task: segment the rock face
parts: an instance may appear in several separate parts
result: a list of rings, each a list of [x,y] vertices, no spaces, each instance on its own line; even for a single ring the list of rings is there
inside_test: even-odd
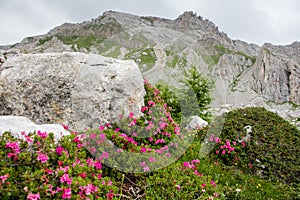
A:
[[[95,128],[103,123],[116,121],[122,112],[126,114],[132,111],[138,114],[143,103],[143,97],[145,94],[142,77],[138,67],[133,61],[123,61],[105,57],[95,54],[73,53],[48,53],[44,54],[21,54],[17,56],[9,58],[1,67],[0,81],[0,115],[11,115],[26,116],[37,124],[48,123],[63,123],[69,125],[72,130],[81,130],[87,127],[91,127]]]
[[[56,124],[47,124],[37,125],[27,118],[26,117],[18,116],[0,116],[0,136],[3,132],[7,131],[13,133],[11,134],[17,137],[23,137],[21,133],[24,131],[24,132],[28,134],[29,132],[38,131],[50,133],[53,133],[55,138],[57,139],[64,135],[69,135],[70,133],[64,129],[62,125]]]
[[[300,42],[295,42],[290,45],[274,45],[266,43],[261,47],[255,44],[249,44],[240,40],[231,40],[226,33],[220,31],[214,23],[192,12],[185,12],[174,20],[148,16],[139,16],[113,11],[107,11],[95,19],[88,21],[73,24],[67,23],[54,28],[44,35],[25,38],[21,43],[11,46],[0,47],[0,56],[3,62],[21,53],[27,53],[76,52],[94,53],[109,57],[126,60],[135,60],[144,76],[150,83],[154,84],[161,81],[173,86],[180,86],[179,80],[184,78],[184,74],[192,66],[196,66],[197,70],[205,76],[215,82],[215,88],[212,92],[213,101],[211,107],[223,110],[221,105],[232,104],[231,108],[249,106],[262,106],[280,113],[283,117],[291,115],[294,120],[298,120],[300,107],[293,104],[300,105],[299,89]]]
[[[295,43],[286,47],[281,46],[275,46],[268,44],[262,47],[258,55],[257,61],[253,67],[254,67],[252,88],[258,93],[264,95],[265,98],[276,103],[292,102],[296,104],[300,105],[300,63],[299,61],[300,43]],[[289,51],[285,50],[289,48]]]

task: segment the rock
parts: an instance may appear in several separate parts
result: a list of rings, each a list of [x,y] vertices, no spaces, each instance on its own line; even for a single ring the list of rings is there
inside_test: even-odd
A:
[[[246,126],[242,129],[246,130],[247,134],[252,133],[252,126],[248,125]]]
[[[19,138],[23,138],[22,134],[21,134],[24,130],[26,134],[27,133],[40,130],[40,131],[49,133],[53,133],[55,138],[58,139],[64,135],[68,135],[71,133],[64,129],[62,125],[56,124],[47,124],[37,125],[27,118],[26,117],[18,116],[0,116],[0,135],[7,131],[13,133],[11,134]]]
[[[185,129],[189,130],[193,130],[199,128],[203,128],[207,126],[208,124],[209,123],[201,118],[202,117],[196,116],[192,116],[191,115],[190,120],[189,124],[186,127]]]
[[[276,103],[292,102],[299,105],[300,103],[300,68],[299,55],[300,43],[295,43],[295,44],[284,46],[274,46],[270,44],[263,46],[259,53],[257,60],[254,67],[252,87],[256,92],[263,95],[267,100],[272,101]],[[286,49],[291,50],[287,52]],[[298,56],[296,57],[290,57],[292,56]]]
[[[213,101],[211,107],[218,109],[224,104],[232,103],[232,108],[242,107],[257,106],[274,109],[289,120],[289,116],[282,111],[282,105],[289,102],[300,105],[300,81],[300,42],[295,42],[289,45],[274,45],[266,43],[262,46],[247,43],[240,40],[232,40],[212,22],[193,12],[185,12],[174,20],[148,16],[138,16],[127,13],[112,11],[107,11],[95,19],[78,23],[66,23],[54,28],[44,35],[25,38],[21,43],[9,46],[0,46],[0,57],[5,53],[8,59],[20,53],[62,52],[71,51],[90,52],[122,59],[132,59],[132,55],[136,56],[135,60],[150,83],[154,84],[161,81],[178,88],[182,87],[179,81],[183,78],[186,71],[191,66],[196,66],[198,71],[205,77],[215,82],[215,89],[211,92]],[[230,111],[223,107],[217,114]],[[144,63],[150,58],[156,60],[149,63]],[[146,53],[150,50],[154,50],[155,55]],[[288,108],[296,114],[300,112],[298,106],[298,111],[293,111],[293,108]]]
[[[125,115],[132,111],[138,115],[143,104],[143,97],[145,93],[142,76],[137,65],[132,61],[123,61],[105,57],[95,54],[73,53],[46,53],[44,54],[22,54],[12,57],[5,62],[2,67],[0,77],[0,115],[10,115],[25,116],[38,124],[51,123],[67,124],[73,130],[81,130],[87,127],[97,128],[101,124],[109,122],[114,122],[118,120],[118,116],[124,112]]]

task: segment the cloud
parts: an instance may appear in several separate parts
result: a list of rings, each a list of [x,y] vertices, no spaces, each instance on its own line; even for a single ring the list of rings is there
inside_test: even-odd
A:
[[[228,34],[231,38],[243,40],[249,42],[260,44],[264,42],[281,43],[290,43],[296,40],[300,40],[300,27],[298,24],[300,20],[300,4],[298,0],[250,0],[246,1],[236,0],[189,0],[187,1],[177,0],[87,0],[83,1],[79,0],[11,0],[8,1],[0,0],[0,23],[1,27],[0,38],[0,45],[19,42],[26,37],[32,35],[44,34],[56,26],[60,25],[65,22],[81,22],[97,17],[107,10],[115,10],[143,16],[155,16],[173,19],[187,10],[194,11],[200,15],[214,22],[223,31]]]
[[[9,44],[19,42],[24,38],[28,36],[45,33],[55,26],[61,23],[62,20],[67,20],[67,17],[46,6],[42,1],[26,0],[19,1],[17,0],[12,0],[8,1],[0,1],[0,21],[1,27],[0,44]]]
[[[265,39],[266,40],[273,41],[277,41],[277,43],[285,44],[290,43],[296,40],[300,41],[300,26],[298,25],[300,20],[300,4],[298,0],[289,0],[281,1],[265,0],[263,1],[259,0],[255,0],[256,4],[260,6],[258,8],[268,16],[271,27],[271,31],[268,31],[270,37]]]
[[[169,5],[164,3],[163,1],[157,0],[147,1],[149,0],[129,0],[125,1],[115,0],[91,0],[87,1],[77,0],[68,0],[64,1],[58,0],[52,0],[50,1],[46,0],[42,0],[50,6],[53,7],[60,12],[63,13],[78,22],[84,19],[88,20],[92,18],[96,17],[100,15],[104,12],[110,10],[115,10],[123,12],[126,12],[138,15],[153,15],[161,17],[167,17],[170,15],[164,13],[168,11]]]

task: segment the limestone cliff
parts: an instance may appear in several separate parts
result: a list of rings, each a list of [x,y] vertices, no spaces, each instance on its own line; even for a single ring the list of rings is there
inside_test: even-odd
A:
[[[295,120],[299,120],[300,106],[300,94],[299,90],[300,42],[295,42],[289,45],[274,45],[266,43],[261,47],[255,44],[250,44],[240,40],[232,40],[212,22],[192,12],[185,12],[175,19],[166,19],[153,16],[137,16],[132,14],[113,11],[107,11],[100,16],[92,20],[79,23],[66,23],[54,28],[44,35],[28,37],[18,44],[11,46],[0,47],[1,64],[5,65],[6,60],[22,54],[30,53],[30,56],[43,53],[80,52],[97,54],[118,59],[135,61],[144,76],[152,83],[163,81],[169,84],[177,86],[178,81],[184,77],[184,72],[194,66],[205,76],[215,81],[215,89],[212,94],[214,100],[211,107],[218,108],[230,104],[234,107],[247,106],[262,106],[280,113],[283,117],[290,116]],[[281,109],[282,104],[287,104]]]
[[[295,43],[285,46],[276,46],[269,44],[264,45],[259,52],[256,63],[253,67],[254,68],[252,84],[252,88],[258,93],[264,95],[267,99],[276,103],[292,102],[299,105],[300,103],[300,61],[299,63],[300,55],[300,43]]]

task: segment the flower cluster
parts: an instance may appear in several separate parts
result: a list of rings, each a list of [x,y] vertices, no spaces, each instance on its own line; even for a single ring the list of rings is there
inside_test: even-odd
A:
[[[215,152],[217,155],[222,154],[222,155],[229,154],[235,150],[235,148],[234,146],[238,145],[237,144],[237,142],[235,141],[230,142],[227,138],[225,141],[225,143],[222,142],[220,138],[213,135],[211,135],[209,139],[210,142],[213,143],[218,144],[217,149],[216,148]],[[242,144],[244,147],[244,142]]]
[[[111,159],[118,160],[123,166],[127,165],[131,168],[138,168],[142,172],[149,172],[152,166],[162,166],[168,164],[167,160],[175,159],[177,152],[182,153],[176,149],[184,148],[177,144],[182,144],[183,135],[178,124],[172,119],[170,112],[171,107],[168,106],[160,96],[160,91],[146,81],[145,82],[145,88],[148,94],[144,97],[146,105],[141,108],[141,113],[130,112],[127,117],[123,114],[119,116],[120,120],[117,122],[119,123],[102,125],[97,130],[87,129],[85,133],[86,135],[85,146],[90,152],[94,156],[98,158],[103,151],[109,152],[111,154]],[[145,154],[143,155],[136,154],[138,159],[134,160],[125,153],[129,151],[130,152]],[[174,144],[170,141],[176,141]],[[61,153],[63,150],[59,150]]]
[[[101,159],[92,159],[85,148],[80,148],[84,143],[85,135],[74,133],[70,135],[62,137],[57,143],[54,143],[54,138],[52,133],[38,131],[36,132],[27,134],[23,132],[24,139],[12,137],[10,132],[4,133],[0,138],[0,148],[4,150],[0,155],[0,159],[6,161],[0,163],[0,186],[1,190],[0,199],[6,199],[9,191],[20,191],[17,193],[10,193],[11,197],[34,200],[46,198],[57,199],[76,199],[112,198],[118,189],[109,178],[104,176],[102,173],[103,168]],[[101,153],[102,159],[109,157],[108,153]],[[4,166],[18,166],[11,168],[7,168]],[[18,184],[11,184],[15,183],[16,179]]]
[[[204,193],[213,194],[214,197],[218,197],[219,195],[215,190],[217,187],[216,182],[213,180],[209,180],[211,181],[207,182],[207,179],[203,179],[203,174],[198,172],[198,164],[200,164],[200,160],[196,159],[195,160],[191,160],[190,162],[185,161],[184,163],[183,161],[182,167],[185,172],[186,173],[190,173],[198,177],[202,182],[200,186],[202,187],[201,192]],[[179,185],[175,185],[176,190],[180,190],[181,188],[181,186]]]
[[[8,157],[13,159],[16,160],[18,159],[18,154],[20,154],[20,151],[18,142],[7,142],[5,146],[5,148],[11,149],[11,153],[10,151],[7,155]]]

